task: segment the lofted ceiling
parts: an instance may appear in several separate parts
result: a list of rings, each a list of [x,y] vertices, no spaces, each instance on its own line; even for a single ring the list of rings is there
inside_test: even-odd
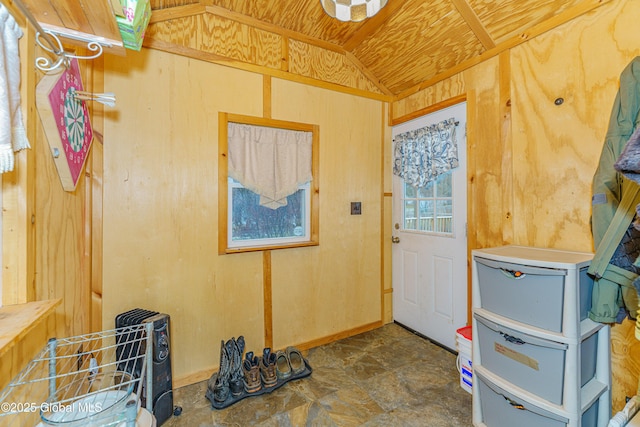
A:
[[[220,7],[317,39],[337,45],[354,55],[361,64],[392,94],[396,95],[481,54],[543,22],[547,21],[581,3],[595,3],[591,1],[573,0],[389,0],[387,4],[376,16],[358,23],[344,23],[327,15],[318,0],[201,0],[206,4]],[[159,9],[178,5],[179,0],[152,0],[152,9]]]
[[[344,23],[326,15],[318,0],[151,0],[152,20],[157,13],[165,16],[197,6],[222,15],[242,17],[334,48],[352,58],[385,94],[400,97],[420,85],[424,85],[450,73],[457,72],[469,65],[514,46],[529,38],[570,20],[610,0],[389,0],[386,6],[374,17],[358,23]],[[23,0],[39,21],[47,24],[101,36],[110,39],[118,38],[117,28],[104,18],[111,6],[110,0]]]

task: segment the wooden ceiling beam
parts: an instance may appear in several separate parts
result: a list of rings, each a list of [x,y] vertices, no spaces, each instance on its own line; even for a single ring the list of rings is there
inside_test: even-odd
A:
[[[344,50],[341,46],[294,31],[286,29],[280,26],[265,22],[240,13],[235,12],[219,6],[211,5],[204,6],[202,3],[154,10],[150,19],[150,24],[197,15],[204,13],[208,13],[259,29],[280,35],[284,37],[297,40],[335,52],[344,54]]]
[[[294,31],[286,29],[280,26],[262,21],[218,6],[206,6],[206,11],[215,15],[270,32],[289,38],[297,40],[332,51],[343,54],[344,50],[341,46]]]
[[[466,0],[450,0],[453,4],[479,40],[486,50],[492,49],[497,45],[486,29],[475,12]]]
[[[406,0],[389,0],[386,6],[379,11],[376,15],[368,19],[362,27],[357,31],[344,43],[343,47],[345,51],[350,52],[352,51],[394,15],[396,11],[402,7]]]
[[[365,66],[360,61],[356,56],[349,52],[345,52],[346,58],[365,76],[382,92],[387,95],[392,96],[394,95],[387,87],[383,85],[381,81]]]
[[[613,0],[590,0],[571,8],[539,24],[534,26],[523,32],[505,41],[477,56],[461,63],[443,72],[396,95],[394,101],[398,101],[408,97],[435,84],[489,59],[505,51],[521,44],[559,26],[612,1]]]
[[[202,14],[206,12],[206,6],[199,4],[194,4],[190,5],[180,6],[170,8],[153,10],[151,15],[149,24],[150,24],[176,19]]]

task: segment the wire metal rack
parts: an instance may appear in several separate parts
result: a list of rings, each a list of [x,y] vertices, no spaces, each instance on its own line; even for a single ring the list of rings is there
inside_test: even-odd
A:
[[[0,426],[7,427],[59,426],[72,427],[101,426],[134,427],[141,401],[145,400],[147,410],[152,411],[151,399],[142,399],[143,393],[152,396],[152,357],[153,323],[143,323],[101,332],[60,339],[52,338],[39,353],[0,393]]]

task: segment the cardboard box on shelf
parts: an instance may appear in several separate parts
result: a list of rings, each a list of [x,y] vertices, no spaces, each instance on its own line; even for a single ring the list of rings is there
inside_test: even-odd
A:
[[[151,10],[149,0],[120,0],[121,10],[114,10],[119,29],[121,34],[124,46],[129,49],[139,51],[141,48],[145,32],[149,22],[151,14]]]

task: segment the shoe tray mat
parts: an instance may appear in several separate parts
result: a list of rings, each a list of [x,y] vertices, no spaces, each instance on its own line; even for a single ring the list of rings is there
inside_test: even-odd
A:
[[[250,393],[243,390],[241,394],[237,396],[233,396],[230,392],[226,400],[222,402],[218,402],[214,398],[213,392],[207,387],[206,397],[211,403],[213,409],[223,409],[230,406],[247,397],[257,396],[271,392],[279,388],[285,384],[291,381],[307,377],[312,374],[312,369],[307,360],[304,358],[305,368],[303,371],[284,379],[279,378],[274,386],[268,387],[263,386],[260,390]],[[211,381],[212,383],[216,381]]]

